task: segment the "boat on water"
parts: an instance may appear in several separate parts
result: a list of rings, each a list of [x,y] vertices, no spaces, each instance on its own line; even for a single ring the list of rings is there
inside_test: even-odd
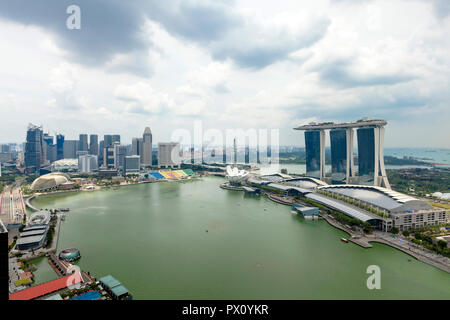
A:
[[[341,241],[345,243],[348,243],[348,239],[344,238],[341,238]]]

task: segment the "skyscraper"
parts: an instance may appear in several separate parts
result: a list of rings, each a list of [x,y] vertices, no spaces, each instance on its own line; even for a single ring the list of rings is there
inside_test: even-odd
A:
[[[88,135],[86,134],[80,134],[79,137],[79,144],[78,151],[88,151]]]
[[[57,134],[56,138],[57,142],[57,160],[63,159],[64,157],[64,135],[60,134]]]
[[[352,184],[353,183],[368,184],[390,188],[384,166],[383,144],[384,138],[384,126],[388,123],[384,120],[373,120],[366,118],[354,122],[340,123],[327,122],[318,124],[313,123],[295,128],[295,130],[305,130],[306,167],[308,176],[314,177],[325,180],[330,180],[325,175],[325,130],[330,130],[332,172],[331,177],[331,182]],[[354,169],[353,150],[353,130],[357,128],[358,154],[358,176],[357,178]]]
[[[123,169],[124,167],[124,161],[125,157],[127,154],[127,146],[119,145],[117,142],[114,146],[114,167],[117,169]]]
[[[45,161],[45,159],[43,147],[44,147],[42,127],[34,126],[36,125],[29,124],[27,132],[27,135],[25,147],[25,164],[27,173],[34,173],[39,174],[40,167]]]
[[[119,143],[121,142],[120,140],[120,135],[112,135],[112,144],[117,143],[121,144]]]
[[[78,159],[78,162],[79,172],[84,173],[91,173],[98,170],[98,159],[96,155],[80,155]]]
[[[360,184],[366,184],[381,185],[390,188],[384,165],[384,154],[383,150],[384,132],[384,127],[372,127],[360,128],[357,130],[358,152],[358,179]]]
[[[107,168],[111,168],[115,166],[115,159],[114,146],[104,146],[103,162],[103,166]]]
[[[79,141],[77,140],[66,140],[64,141],[63,154],[63,158],[66,159],[74,159],[77,157],[77,153],[79,144]]]
[[[166,168],[171,167],[176,167],[174,166],[180,167],[181,163],[181,160],[179,155],[180,149],[180,144],[176,142],[162,142],[158,143],[158,166],[159,168],[164,167]]]
[[[112,146],[113,144],[113,136],[111,135],[104,135],[104,147]]]
[[[54,137],[49,135],[50,134],[46,133],[43,135],[45,155],[47,160],[51,163],[57,160],[57,153],[56,146],[54,143]]]
[[[102,166],[103,165],[104,151],[104,140],[102,140],[101,142],[100,140],[99,146],[98,163],[99,166]]]
[[[126,156],[124,160],[124,166],[123,170],[125,174],[138,174],[140,170],[140,157],[136,155],[131,155],[133,156]]]
[[[335,129],[330,131],[331,155],[331,173],[333,182],[342,183],[346,181],[347,165],[347,148],[346,129]]]
[[[313,177],[321,179],[324,175],[324,164],[325,160],[324,151],[324,130],[310,130],[305,132],[305,140],[306,162],[306,171],[307,175]]]
[[[104,135],[104,147],[113,146],[115,143],[119,143],[120,145],[120,135]]]
[[[141,155],[143,154],[142,149],[143,145],[143,138],[133,138],[132,141],[132,155]],[[141,161],[142,163],[142,158]]]
[[[89,149],[89,154],[98,156],[99,152],[98,135],[94,134],[91,134],[90,137],[89,144],[90,142]]]
[[[151,131],[149,127],[146,127],[143,134],[142,147],[143,156],[142,159],[142,164],[145,166],[151,166],[152,164],[152,135]]]

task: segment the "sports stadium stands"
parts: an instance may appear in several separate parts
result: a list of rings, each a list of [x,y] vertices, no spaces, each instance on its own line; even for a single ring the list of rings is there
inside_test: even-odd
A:
[[[189,176],[182,170],[176,170],[171,172],[178,178],[183,178]]]
[[[177,177],[171,173],[173,172],[171,171],[166,171],[160,170],[159,173],[165,177],[167,179],[177,179]]]
[[[158,180],[165,179],[165,177],[158,172],[156,171],[154,172],[149,172],[149,175],[153,176],[154,178]]]
[[[184,173],[185,173],[189,176],[195,175],[194,174],[194,173],[192,169],[183,169]]]
[[[194,175],[194,172],[190,169],[186,169],[182,170],[166,170],[154,171],[148,172],[149,178],[152,179],[160,180],[169,179],[182,179]]]

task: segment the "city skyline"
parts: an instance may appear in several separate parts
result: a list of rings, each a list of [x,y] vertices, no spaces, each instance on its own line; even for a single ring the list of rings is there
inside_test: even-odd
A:
[[[136,129],[151,125],[155,141],[169,141],[172,130],[178,128],[191,129],[193,120],[202,120],[205,127],[223,130],[227,128],[280,128],[280,144],[304,146],[303,141],[290,128],[310,122],[356,120],[366,116],[385,119],[389,122],[385,147],[429,147],[450,148],[448,121],[450,114],[448,103],[449,65],[446,58],[450,45],[447,35],[450,29],[449,8],[441,1],[333,1],[321,0],[314,3],[293,1],[274,4],[251,1],[215,1],[158,3],[137,1],[124,7],[117,1],[108,1],[110,17],[103,14],[103,2],[78,1],[83,16],[80,30],[68,30],[65,26],[67,1],[45,1],[53,6],[49,9],[21,1],[0,4],[0,31],[4,58],[0,62],[0,81],[7,84],[0,88],[0,112],[8,115],[0,120],[1,143],[23,142],[27,123],[43,124],[50,134],[61,132],[71,139],[84,132],[102,135],[118,131],[127,143],[138,134]]]

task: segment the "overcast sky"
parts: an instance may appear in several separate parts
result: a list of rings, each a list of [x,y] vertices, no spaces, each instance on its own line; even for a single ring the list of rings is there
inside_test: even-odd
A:
[[[152,129],[154,141],[168,141],[175,128],[193,129],[193,120],[203,120],[203,128],[280,128],[281,144],[304,145],[303,133],[291,129],[296,126],[314,121],[351,121],[366,117],[387,119],[385,146],[390,147],[450,147],[450,0],[388,0],[384,1],[368,0],[263,1],[259,0],[169,1],[126,1],[0,0],[0,142],[24,142],[28,123],[43,124],[45,131],[64,133],[67,139],[77,138],[78,133],[121,134],[123,142],[130,143],[132,137],[141,136],[146,125]],[[76,3],[81,9],[81,30],[66,29],[66,7]]]

